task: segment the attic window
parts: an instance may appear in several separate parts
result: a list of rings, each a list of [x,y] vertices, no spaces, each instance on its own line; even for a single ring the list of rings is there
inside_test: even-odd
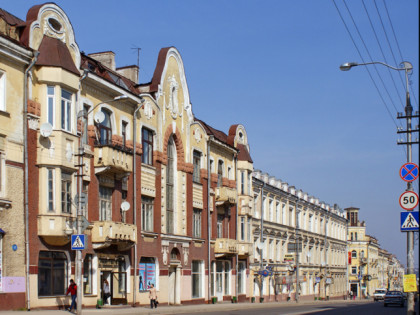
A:
[[[60,32],[62,30],[62,26],[60,22],[53,18],[49,18],[48,21],[48,22],[52,29],[58,32]]]

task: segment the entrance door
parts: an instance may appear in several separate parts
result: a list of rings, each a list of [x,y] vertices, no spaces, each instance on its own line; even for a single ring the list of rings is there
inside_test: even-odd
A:
[[[176,304],[176,267],[171,267],[169,268],[168,283],[169,302],[169,304],[173,305]]]
[[[216,262],[216,267],[215,292],[218,301],[223,301],[223,281],[224,272],[223,263],[225,262],[219,261]]]
[[[104,282],[106,279],[108,283],[111,283],[111,273],[106,271],[102,271],[104,272],[101,272],[100,287],[101,293],[101,297],[105,304],[104,295],[103,289],[104,287]],[[112,293],[111,289],[109,286],[111,293],[110,291],[111,295],[110,297],[108,297],[107,303],[112,304],[111,302],[112,298]]]
[[[357,289],[358,285],[356,284],[351,284],[351,288],[349,289],[353,292],[353,296],[356,297],[359,295],[357,294],[358,288]]]
[[[114,305],[126,305],[127,303],[127,284],[126,273],[124,272],[112,272],[111,275],[111,304]]]

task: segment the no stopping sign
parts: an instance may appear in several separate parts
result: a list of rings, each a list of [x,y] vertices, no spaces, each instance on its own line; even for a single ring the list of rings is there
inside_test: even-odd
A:
[[[415,192],[411,191],[407,191],[400,195],[399,202],[401,207],[406,210],[412,210],[417,206],[419,201],[419,197]]]

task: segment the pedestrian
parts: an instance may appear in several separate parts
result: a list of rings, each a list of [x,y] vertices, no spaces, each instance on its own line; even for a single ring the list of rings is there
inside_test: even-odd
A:
[[[71,294],[71,298],[72,302],[71,303],[70,308],[66,309],[70,312],[76,307],[77,289],[77,286],[73,279],[71,279],[70,282],[70,284],[66,293],[66,297],[69,293]]]
[[[110,290],[108,281],[105,278],[103,285],[103,292],[104,304],[108,304],[108,298],[109,298],[111,294],[110,295]]]
[[[153,284],[150,284],[149,295],[151,309],[155,308],[153,307],[157,308],[157,303],[158,305],[157,298],[157,293],[156,289]]]

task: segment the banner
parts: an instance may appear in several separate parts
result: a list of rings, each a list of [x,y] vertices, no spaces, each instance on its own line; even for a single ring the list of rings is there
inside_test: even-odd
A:
[[[351,253],[349,250],[348,255],[348,264],[351,264],[352,260]]]
[[[417,292],[416,274],[408,274],[403,276],[403,282],[404,292]]]
[[[150,288],[150,284],[153,284],[156,288],[156,278],[155,263],[139,263],[139,290],[140,292],[144,291],[148,291]]]

